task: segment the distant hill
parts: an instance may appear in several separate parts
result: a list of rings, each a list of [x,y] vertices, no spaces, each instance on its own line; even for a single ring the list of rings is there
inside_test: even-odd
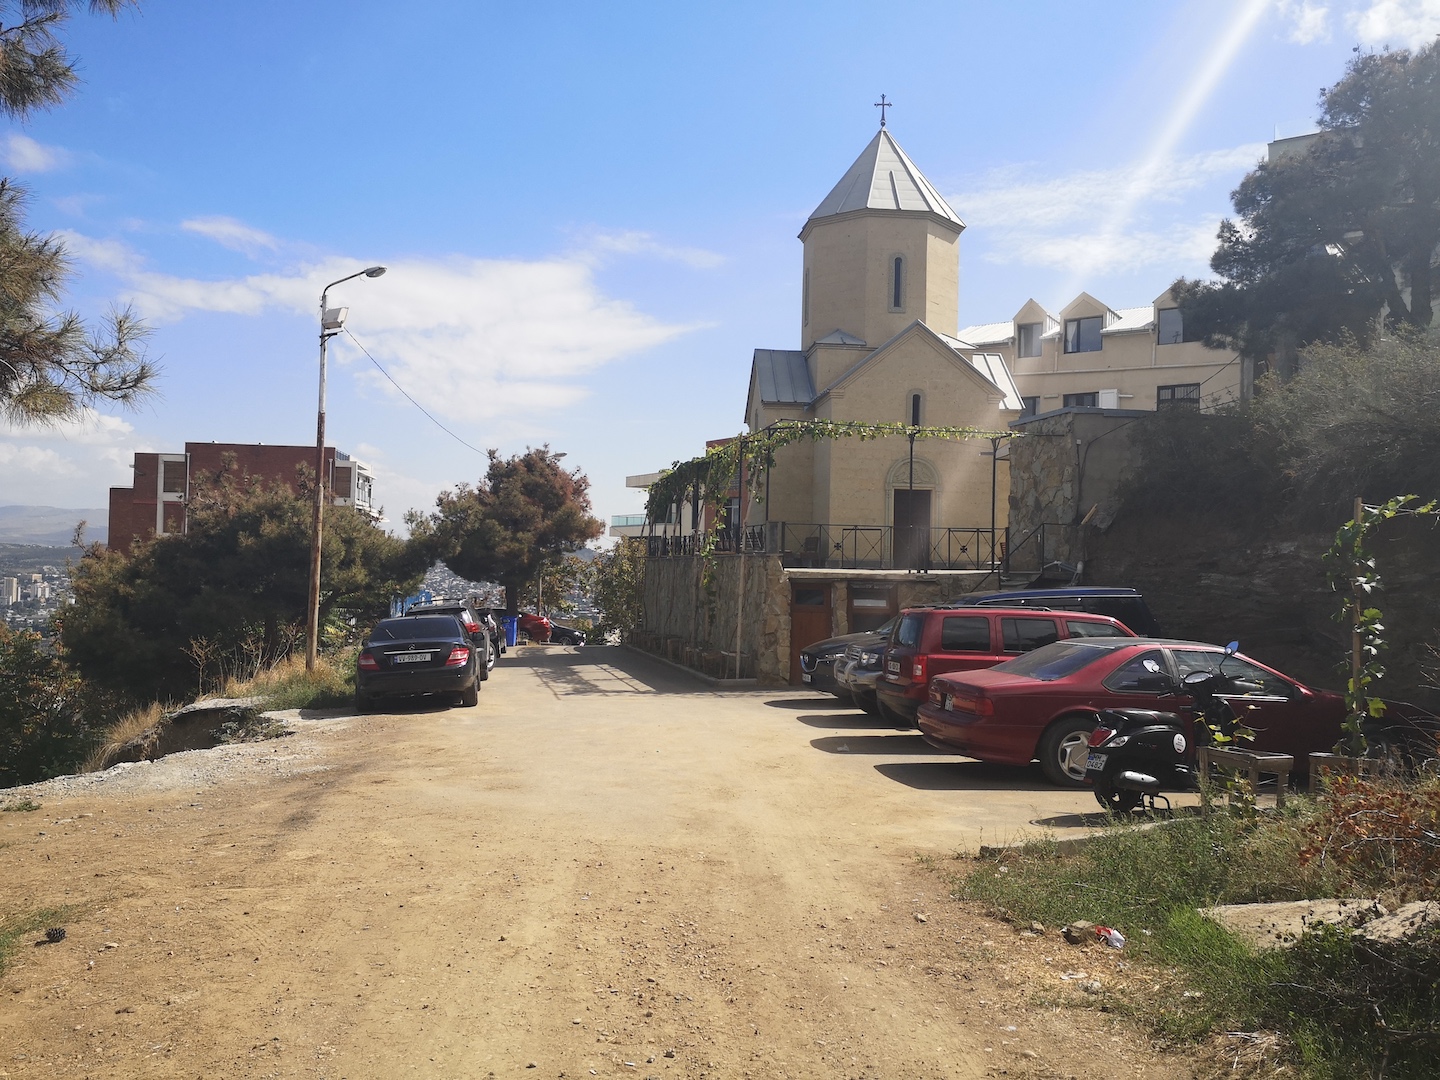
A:
[[[108,539],[108,509],[70,509],[41,506],[9,505],[0,507],[0,544],[64,546],[70,543],[76,524],[82,520],[86,521],[85,540],[104,542]]]

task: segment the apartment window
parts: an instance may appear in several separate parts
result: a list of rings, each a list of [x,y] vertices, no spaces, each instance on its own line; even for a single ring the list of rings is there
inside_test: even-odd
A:
[[[1157,409],[1180,407],[1199,409],[1201,402],[1201,384],[1177,384],[1173,385],[1162,385],[1157,388]]]
[[[1041,340],[1043,329],[1043,324],[1038,322],[1018,324],[1018,356],[1022,358],[1037,357],[1041,356]]]
[[[1063,406],[1067,408],[1072,407],[1098,407],[1098,392],[1090,392],[1086,393],[1066,394],[1063,397]]]
[[[170,460],[162,462],[162,491],[167,494],[182,494],[186,493],[187,470],[185,461]]]
[[[1103,326],[1103,319],[1099,316],[1065,320],[1065,353],[1076,353],[1101,351],[1102,347],[1101,331]]]
[[[891,301],[890,305],[891,311],[904,311],[904,293],[903,289],[904,279],[904,257],[896,255],[892,261]]]
[[[336,466],[332,476],[332,495],[338,499],[350,499],[352,492],[352,468],[345,466]]]
[[[1179,308],[1159,308],[1158,315],[1158,341],[1160,345],[1176,344],[1184,342],[1184,331],[1182,314]]]
[[[1038,404],[1040,400],[1038,396],[1031,396],[1027,397],[1022,397],[1022,407],[1021,416],[1027,416],[1036,415],[1038,412]]]

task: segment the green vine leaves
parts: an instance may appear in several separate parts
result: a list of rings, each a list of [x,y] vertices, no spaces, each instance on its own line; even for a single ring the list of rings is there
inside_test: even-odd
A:
[[[1329,584],[1343,599],[1335,620],[1350,629],[1358,642],[1358,655],[1353,659],[1345,696],[1347,713],[1340,742],[1334,752],[1361,757],[1370,749],[1363,728],[1367,719],[1383,717],[1386,704],[1374,693],[1386,670],[1379,658],[1386,645],[1382,611],[1368,602],[1371,595],[1382,586],[1376,562],[1365,544],[1374,527],[1398,517],[1437,515],[1440,511],[1436,499],[1421,504],[1417,495],[1397,496],[1378,506],[1360,505],[1356,517],[1342,525],[1325,557]]]

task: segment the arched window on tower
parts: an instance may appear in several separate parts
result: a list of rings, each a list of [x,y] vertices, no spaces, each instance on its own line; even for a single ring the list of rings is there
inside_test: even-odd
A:
[[[892,272],[890,306],[891,311],[904,311],[904,256],[897,255],[892,258]]]
[[[806,267],[803,274],[802,295],[802,326],[808,327],[810,319],[810,268]]]

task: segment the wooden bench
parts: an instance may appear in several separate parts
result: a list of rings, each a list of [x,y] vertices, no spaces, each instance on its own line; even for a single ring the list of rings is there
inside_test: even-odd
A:
[[[1197,749],[1197,759],[1202,778],[1208,776],[1212,765],[1222,771],[1238,776],[1243,776],[1248,780],[1252,794],[1257,791],[1262,774],[1276,776],[1276,808],[1283,807],[1290,774],[1295,763],[1292,755],[1258,753],[1252,751],[1206,746]],[[1201,806],[1208,811],[1208,798]]]

